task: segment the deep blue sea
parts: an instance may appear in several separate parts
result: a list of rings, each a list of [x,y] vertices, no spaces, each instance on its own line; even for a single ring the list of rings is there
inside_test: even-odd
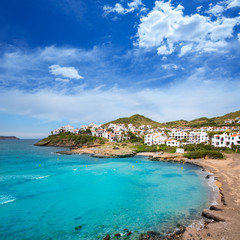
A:
[[[101,239],[108,234],[112,236],[116,233],[124,233],[125,228],[132,232],[131,236],[125,239],[137,239],[141,233],[151,230],[165,232],[174,230],[177,224],[190,225],[193,220],[201,218],[200,214],[203,209],[211,204],[212,198],[212,189],[207,183],[203,171],[194,165],[160,162],[153,162],[144,157],[102,159],[91,157],[87,155],[59,155],[54,152],[65,149],[52,147],[38,147],[33,145],[38,140],[0,140],[0,239],[84,239],[88,240]],[[82,226],[81,230],[75,230],[75,226]]]

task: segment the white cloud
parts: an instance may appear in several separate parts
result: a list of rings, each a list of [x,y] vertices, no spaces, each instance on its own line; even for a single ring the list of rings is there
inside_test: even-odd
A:
[[[179,67],[175,64],[164,64],[163,63],[162,68],[168,70],[174,69],[175,70],[179,69]]]
[[[144,48],[157,48],[158,55],[169,55],[181,48],[180,57],[190,51],[190,46],[192,46],[192,51],[205,52],[224,51],[227,45],[227,39],[232,38],[233,36],[233,28],[240,23],[240,17],[228,18],[222,16],[218,17],[216,21],[212,21],[209,17],[199,14],[199,13],[191,15],[184,15],[183,11],[184,7],[180,4],[176,7],[172,6],[171,2],[156,1],[153,10],[148,13],[147,16],[141,18],[138,28],[137,39],[137,46]]]
[[[150,89],[124,89],[116,88],[106,89],[100,88],[79,90],[76,94],[70,95],[61,91],[52,91],[48,89],[44,89],[34,92],[26,92],[19,90],[3,90],[0,92],[1,112],[21,115],[55,121],[69,121],[81,124],[91,122],[103,123],[109,121],[118,117],[129,116],[136,113],[142,114],[161,122],[166,121],[184,118],[188,120],[198,117],[205,116],[213,116],[232,111],[237,110],[240,99],[239,91],[240,83],[232,80],[222,80],[218,78],[217,83],[215,80],[204,78],[204,68],[199,68],[196,73],[188,78],[165,87]]]
[[[193,47],[193,44],[188,44],[190,45],[186,45],[181,48],[179,56],[181,57],[182,56],[191,51]]]
[[[199,6],[196,8],[197,12],[200,12],[203,8],[203,6]]]
[[[230,0],[228,5],[227,8],[229,8],[240,7],[240,0]]]
[[[213,16],[218,16],[222,14],[222,13],[225,9],[224,10],[224,6],[218,5],[219,4],[212,6],[212,5],[211,3],[210,9],[207,11],[206,12],[215,15]]]
[[[142,1],[143,0],[133,0],[132,2],[128,3],[127,2],[127,6],[125,9],[121,3],[116,3],[114,7],[112,7],[108,5],[104,5],[103,10],[106,15],[110,13],[125,14],[135,11],[135,10],[140,8],[140,6],[143,6]],[[139,9],[142,10],[142,9],[143,8]]]
[[[59,82],[67,83],[71,81],[69,79],[61,78],[55,78],[56,81]]]
[[[83,77],[79,75],[78,71],[73,67],[62,67],[58,65],[52,65],[50,66],[49,67],[50,70],[49,70],[52,75],[56,75],[56,76],[60,75],[67,78],[74,79],[83,79]]]

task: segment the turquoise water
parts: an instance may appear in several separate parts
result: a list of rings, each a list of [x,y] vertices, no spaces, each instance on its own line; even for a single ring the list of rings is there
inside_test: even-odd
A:
[[[201,210],[210,204],[212,191],[205,181],[203,172],[195,166],[163,162],[153,162],[143,157],[112,159],[101,159],[93,158],[87,155],[59,155],[54,153],[62,149],[51,147],[39,147],[33,146],[36,140],[5,140],[0,142],[0,239],[101,239],[107,234],[124,233],[123,229],[128,228],[133,234],[126,239],[137,239],[140,233],[150,230],[166,232],[174,229],[178,223],[188,225],[195,219],[199,219]],[[81,230],[75,230],[75,226],[82,226]]]

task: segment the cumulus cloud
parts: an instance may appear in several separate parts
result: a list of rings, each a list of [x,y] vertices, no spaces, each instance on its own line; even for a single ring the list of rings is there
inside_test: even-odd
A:
[[[103,10],[106,15],[112,13],[122,14],[123,15],[134,11],[142,6],[143,6],[142,0],[134,0],[131,2],[126,4],[128,5],[124,8],[122,4],[120,3],[116,3],[114,7],[112,7],[108,5],[104,5]]]
[[[218,5],[218,4],[213,6],[213,4],[210,4],[210,9],[207,11],[206,12],[215,15],[213,16],[218,16],[222,14],[222,13],[225,9],[224,10],[224,6]]]
[[[156,1],[155,6],[145,17],[141,17],[139,27],[138,25],[137,40],[137,45],[142,48],[157,48],[158,55],[169,55],[176,51],[181,51],[179,55],[182,56],[187,53],[195,51],[200,52],[211,52],[224,51],[227,46],[227,40],[233,37],[234,27],[240,24],[240,17],[231,18],[227,18],[221,15],[214,21],[209,17],[198,13],[190,15],[184,15],[183,11],[184,7],[181,5],[174,7],[171,2]],[[219,6],[212,6],[209,11],[215,14],[219,14],[223,9]]]
[[[76,79],[83,79],[83,77],[79,75],[79,74],[76,68],[72,67],[62,67],[58,65],[52,65],[50,66],[49,67],[50,70],[49,70],[52,75],[59,76],[59,75],[65,77],[65,78]]]

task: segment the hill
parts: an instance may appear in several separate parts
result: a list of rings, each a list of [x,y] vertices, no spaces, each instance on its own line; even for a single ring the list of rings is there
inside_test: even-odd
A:
[[[110,124],[110,123],[117,124],[133,124],[135,126],[147,125],[151,125],[153,127],[160,127],[161,125],[161,124],[153,120],[142,115],[136,114],[130,117],[120,118],[116,120],[109,122],[103,125],[106,126]]]
[[[227,114],[223,116],[212,118],[212,121],[213,119],[216,123],[223,124],[224,122],[224,120],[229,119],[234,119],[238,117],[240,117],[240,111],[235,111],[237,112],[232,112]]]
[[[211,118],[203,117],[189,121],[185,120],[179,120],[162,123],[157,122],[153,120],[142,115],[136,114],[130,117],[120,118],[116,120],[109,122],[103,125],[106,126],[110,124],[110,123],[117,124],[132,124],[135,126],[146,125],[150,125],[153,127],[165,127],[169,128],[176,127],[194,127],[199,128],[197,127],[212,126],[220,126],[227,125],[223,122],[227,119],[234,119],[238,117],[240,117],[240,111],[235,111],[237,112],[233,112],[223,115],[224,116],[215,117]]]
[[[196,119],[190,121],[182,120],[173,121],[164,123],[161,124],[162,127],[194,127],[199,128],[197,127],[212,126],[225,126],[227,125],[223,122],[227,119],[234,119],[238,117],[240,117],[240,111],[235,111],[237,112],[232,112],[218,117],[208,118],[204,117]],[[231,124],[234,125],[240,125],[238,124]]]

